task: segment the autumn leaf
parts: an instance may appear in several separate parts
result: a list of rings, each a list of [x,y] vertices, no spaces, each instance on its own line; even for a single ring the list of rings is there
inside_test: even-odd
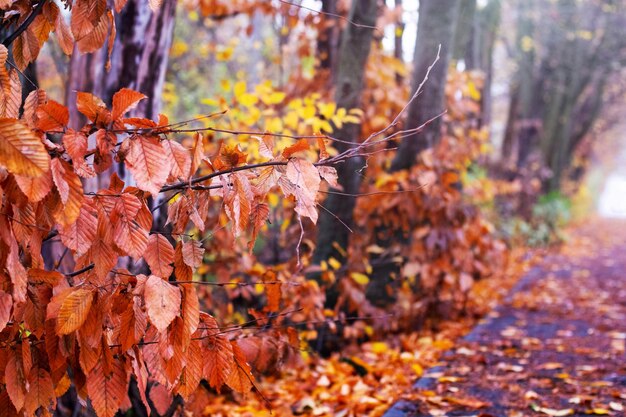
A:
[[[113,95],[112,102],[112,106],[111,117],[113,121],[117,120],[125,114],[130,111],[137,107],[138,103],[143,99],[148,98],[143,94],[138,92],[127,88],[123,88],[117,92]]]
[[[148,241],[148,231],[141,227],[136,220],[142,204],[138,198],[133,195],[125,192],[121,197],[117,199],[115,206],[111,215],[111,222],[113,225],[113,237],[116,245],[127,254],[135,258],[139,258],[144,254]]]
[[[31,370],[28,380],[29,384],[29,389],[25,397],[24,410],[26,415],[35,415],[35,413],[40,407],[49,412],[55,408],[56,404],[56,396],[52,380],[49,373],[44,369],[40,367],[36,367]]]
[[[234,368],[234,359],[233,346],[227,338],[221,335],[213,335],[208,338],[206,347],[204,351],[205,362],[204,367],[203,374],[211,386],[219,392],[221,388],[227,381]],[[213,319],[214,327],[218,326]],[[218,332],[215,329],[214,333]],[[205,324],[211,324],[211,322]]]
[[[197,269],[202,263],[205,250],[202,246],[201,242],[193,240],[182,243],[182,254],[184,263],[193,269]]]
[[[109,372],[105,372],[103,361],[98,362],[91,371],[86,379],[87,383],[87,391],[92,404],[98,417],[114,417],[116,414],[123,400],[127,395],[127,389],[128,381],[124,365],[120,359],[113,359]]]
[[[22,361],[18,356],[16,351],[11,350],[7,356],[4,378],[8,395],[16,410],[19,411],[23,408],[25,401],[27,391],[26,390],[26,376],[24,372]]]
[[[254,376],[252,375],[250,366],[247,362],[244,353],[236,342],[237,341],[231,341],[234,363],[232,370],[228,376],[226,383],[228,386],[237,392],[245,394],[252,389],[254,381]]]
[[[15,179],[18,186],[31,203],[38,202],[48,195],[52,189],[53,182],[51,172],[49,171],[39,176],[33,177],[15,175]]]
[[[104,103],[101,99],[90,93],[82,92],[77,92],[77,110],[84,115],[91,121],[95,123],[107,124],[111,121],[111,116]]]
[[[165,152],[166,158],[171,161],[171,170],[169,175],[177,179],[186,179],[190,176],[191,162],[191,157],[189,151],[179,143],[173,140],[163,140],[161,144]]]
[[[11,295],[1,290],[0,291],[0,332],[2,332],[6,326],[10,319],[11,315],[11,311],[13,304]]]
[[[310,149],[310,146],[308,140],[304,139],[300,139],[294,144],[288,147],[283,150],[282,155],[285,159],[288,159],[292,157],[295,153],[303,151]]]
[[[301,215],[310,218],[315,224],[319,216],[316,207],[316,200],[320,185],[321,180],[320,175],[317,169],[311,162],[301,159],[290,159],[287,165],[286,174],[287,178],[294,187],[283,187],[284,193],[294,195],[296,199],[296,206],[295,211]]]
[[[123,351],[126,351],[139,342],[145,333],[147,325],[146,315],[141,306],[141,301],[139,297],[133,297],[126,309],[121,316],[120,335],[120,339]]]
[[[149,236],[146,250],[143,256],[153,274],[165,279],[169,277],[173,270],[174,254],[174,250],[171,244],[163,235],[154,233]]]
[[[76,289],[66,296],[62,303],[57,317],[56,330],[59,335],[64,335],[78,330],[86,320],[90,310],[93,299],[93,292],[85,289]]]
[[[65,246],[73,250],[80,256],[88,251],[96,237],[97,226],[98,222],[97,217],[97,211],[91,199],[85,198],[81,206],[78,218],[73,223],[68,226],[63,226],[59,227],[59,233],[61,240]]]
[[[185,366],[182,371],[175,390],[179,394],[186,400],[194,393],[202,378],[203,365],[205,360],[199,341],[192,340],[187,350]]]
[[[158,195],[161,189],[165,183],[171,169],[171,160],[164,158],[165,152],[158,138],[151,136],[147,137],[143,136],[135,136],[128,139],[130,147],[126,160],[126,165],[135,178],[138,188],[149,192],[154,196]]]
[[[53,100],[49,100],[48,102],[42,105],[38,106],[36,112],[37,118],[36,127],[44,132],[53,131],[62,131],[67,125],[69,121],[69,110],[64,106]]]
[[[34,177],[41,176],[50,169],[50,158],[40,138],[21,122],[11,119],[0,119],[0,166],[4,166],[10,172],[19,175],[30,177]]]
[[[144,293],[145,301],[149,320],[155,326],[159,332],[164,332],[172,321],[177,317],[180,311],[181,297],[180,289],[170,284],[166,281],[156,276],[152,275],[146,281]]]
[[[53,158],[51,165],[52,177],[57,190],[61,198],[63,209],[56,217],[57,221],[63,226],[67,226],[75,222],[79,215],[83,200],[83,189],[81,180],[72,169],[70,165],[65,161],[59,158]]]

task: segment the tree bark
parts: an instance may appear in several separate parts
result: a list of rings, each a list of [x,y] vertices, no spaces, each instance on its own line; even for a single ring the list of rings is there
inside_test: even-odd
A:
[[[66,102],[70,110],[71,120],[74,127],[80,126],[84,120],[76,110],[76,91],[91,92],[110,104],[113,94],[121,88],[131,88],[145,94],[148,98],[142,101],[132,115],[154,119],[158,116],[161,106],[161,96],[167,68],[168,55],[172,40],[176,6],[176,0],[164,0],[158,12],[151,11],[146,0],[129,0],[123,10],[116,17],[117,36],[111,60],[112,65],[109,72],[105,72],[106,48],[92,54],[81,54],[75,50],[70,63],[70,76],[66,91]]]
[[[339,55],[338,69],[335,84],[335,99],[337,106],[348,109],[360,107],[365,73],[365,65],[370,51],[374,26],[376,22],[378,8],[376,0],[361,0],[352,2],[349,20],[357,24],[347,24],[343,32]],[[349,232],[345,225],[350,226],[353,222],[352,218],[355,201],[354,197],[333,194],[329,194],[323,205],[325,209],[321,211],[318,226],[317,244],[313,256],[313,263],[318,264],[332,257],[343,261],[341,253],[335,246],[346,248],[349,240]],[[363,168],[363,161],[358,158],[352,158],[337,167],[339,179],[344,193],[353,194],[358,193],[361,182],[361,178],[359,170]],[[333,136],[344,141],[357,143],[360,137],[361,128],[360,124],[344,124],[342,128],[335,131]],[[351,146],[345,143],[337,142],[333,144],[341,153]]]
[[[409,106],[405,129],[415,129],[439,114],[444,110],[445,88],[455,28],[460,0],[422,0],[420,4],[416,46],[414,56],[414,69],[412,79],[412,91],[416,90],[426,75],[428,68],[435,60],[439,45],[441,45],[440,60],[432,70],[428,81],[424,86],[421,96]],[[406,135],[400,144],[391,166],[391,172],[409,168],[415,163],[417,155],[422,151],[437,144],[440,138],[441,118],[431,122],[422,132]]]

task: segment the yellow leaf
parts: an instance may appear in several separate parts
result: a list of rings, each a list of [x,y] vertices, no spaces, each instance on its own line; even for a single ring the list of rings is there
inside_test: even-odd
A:
[[[379,354],[381,353],[385,353],[389,349],[388,345],[384,342],[374,342],[370,344],[370,345],[372,352]]]
[[[350,275],[353,280],[357,283],[364,286],[368,284],[369,282],[369,277],[366,275],[362,273],[356,272],[352,272]]]
[[[414,364],[410,366],[419,378],[423,373],[424,371],[422,366],[418,364]]]
[[[335,270],[337,270],[341,267],[341,263],[336,259],[332,257],[328,260],[328,264]]]
[[[235,85],[233,91],[235,98],[239,101],[241,96],[246,93],[247,89],[247,86],[245,81],[238,81]]]

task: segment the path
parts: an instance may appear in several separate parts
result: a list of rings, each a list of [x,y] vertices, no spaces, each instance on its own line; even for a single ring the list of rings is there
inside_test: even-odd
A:
[[[597,220],[579,229],[560,254],[548,257],[521,280],[506,301],[443,357],[441,365],[428,371],[415,385],[417,399],[402,401],[387,412],[386,417],[407,416],[466,416],[497,417],[614,415],[626,417],[626,222]]]

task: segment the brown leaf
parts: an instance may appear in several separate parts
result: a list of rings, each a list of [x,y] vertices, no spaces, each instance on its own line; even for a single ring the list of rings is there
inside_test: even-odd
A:
[[[123,362],[119,359],[114,359],[112,363],[110,372],[105,372],[103,361],[98,362],[89,374],[87,378],[87,389],[90,400],[98,417],[114,417],[127,393],[127,377]]]
[[[238,392],[244,394],[248,392],[252,389],[254,381],[254,376],[252,375],[250,366],[246,361],[244,353],[235,341],[231,341],[232,348],[233,352],[234,366],[227,379],[226,383],[229,387]]]
[[[54,218],[64,226],[69,226],[78,219],[83,200],[83,189],[81,180],[72,169],[69,163],[59,158],[54,158],[51,164],[52,178],[59,194],[63,205],[63,211]]]
[[[156,327],[159,332],[164,332],[172,321],[178,316],[180,311],[181,297],[180,289],[170,284],[161,278],[151,275],[146,282],[144,292],[145,302],[149,320]]]
[[[143,94],[138,92],[127,88],[123,88],[117,92],[113,95],[112,102],[112,109],[111,116],[113,121],[117,120],[125,114],[130,111],[137,107],[138,103],[143,99],[148,98]]]
[[[49,413],[53,411],[56,405],[56,397],[52,380],[49,373],[42,368],[38,367],[32,369],[28,378],[29,388],[25,398],[24,409],[26,415],[35,415],[35,412],[41,407]]]
[[[141,227],[136,221],[137,216],[141,208],[142,204],[137,197],[131,194],[125,193],[117,200],[114,210],[111,215],[111,222],[114,226],[113,231],[113,238],[116,245],[123,251],[134,258],[139,258],[144,254],[148,241],[148,231]]]
[[[184,263],[193,269],[198,268],[202,263],[205,250],[202,246],[201,242],[193,240],[182,243],[182,254]]]
[[[177,179],[188,179],[190,174],[189,174],[191,167],[191,157],[189,151],[179,143],[173,140],[163,140],[161,144],[165,152],[165,158],[172,161],[170,175]]]
[[[11,295],[0,290],[0,332],[2,332],[11,318],[11,311],[13,304]]]
[[[69,121],[69,110],[64,106],[53,100],[49,100],[48,102],[37,107],[36,113],[37,117],[37,121],[36,124],[37,128],[43,131],[62,131],[67,125]]]
[[[62,303],[57,317],[56,330],[59,335],[64,335],[78,330],[86,320],[90,310],[93,299],[93,292],[85,289],[76,289],[66,296]]]
[[[14,176],[17,184],[20,189],[26,196],[30,202],[38,202],[48,195],[52,188],[53,182],[51,172],[49,171],[37,177],[32,177],[17,175]]]
[[[293,154],[298,152],[303,151],[310,149],[310,146],[308,140],[304,139],[300,139],[294,144],[288,147],[283,150],[282,155],[285,159],[288,159],[293,156]]]
[[[154,137],[135,136],[129,139],[130,149],[126,158],[126,165],[135,179],[138,188],[150,192],[153,196],[157,196],[165,183],[171,169],[171,159],[164,158],[165,152],[158,138]]]
[[[169,277],[173,270],[172,264],[174,261],[174,250],[171,244],[163,235],[155,233],[149,236],[146,250],[143,256],[153,274],[165,279]]]
[[[0,119],[0,166],[6,167],[9,172],[19,175],[31,177],[41,176],[50,169],[50,157],[39,137],[32,132],[26,125],[21,122],[11,119]]]
[[[317,169],[311,162],[301,159],[292,159],[287,163],[286,176],[293,186],[287,189],[283,188],[284,193],[295,195],[296,200],[296,206],[295,211],[302,216],[309,217],[315,224],[318,217],[318,213],[316,207],[316,200],[320,185],[321,180],[320,175]]]

